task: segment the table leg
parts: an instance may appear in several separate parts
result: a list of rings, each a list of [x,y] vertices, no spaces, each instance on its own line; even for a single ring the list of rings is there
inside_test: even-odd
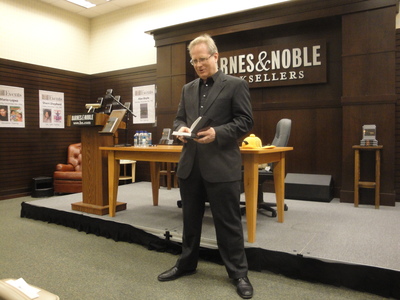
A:
[[[284,208],[285,186],[284,182],[285,170],[285,155],[283,152],[281,155],[281,159],[277,162],[275,163],[273,171],[274,181],[275,192],[276,196],[277,214],[278,222],[282,223],[283,221],[284,223]]]
[[[379,209],[380,203],[380,150],[375,150],[376,161],[375,170],[375,208],[378,209]]]
[[[247,156],[243,159],[244,171],[244,186],[246,205],[246,214],[248,237],[248,243],[255,243],[256,231],[257,207],[257,200],[258,178],[258,164],[252,160],[255,158],[251,156]]]
[[[160,163],[158,162],[150,162],[150,171],[152,188],[153,204],[153,206],[158,206],[159,193],[160,183]]]
[[[354,174],[354,206],[357,207],[358,207],[359,203],[359,188],[360,170],[360,154],[358,149],[356,149],[355,152]]]
[[[109,213],[110,217],[114,217],[116,212],[116,204],[118,188],[119,170],[119,160],[115,160],[115,152],[113,151],[109,151],[108,154],[108,183],[109,205]]]

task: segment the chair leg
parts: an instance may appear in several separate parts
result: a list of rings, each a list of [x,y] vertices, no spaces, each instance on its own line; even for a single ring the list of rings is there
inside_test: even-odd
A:
[[[275,209],[267,203],[263,202],[265,203],[261,203],[258,205],[258,209],[261,209],[271,212],[271,217],[276,217],[277,215],[277,213]]]
[[[258,199],[257,203],[258,209],[263,209],[271,213],[270,217],[275,217],[277,216],[277,212],[276,211],[272,206],[267,203],[263,201],[263,198],[262,183],[258,185]],[[269,216],[268,214],[267,216]]]
[[[174,178],[174,182],[173,186],[174,188],[178,188],[179,186],[178,182],[178,178],[176,174],[176,170],[174,173],[174,177],[173,175]]]
[[[171,190],[171,163],[167,163],[167,190]]]
[[[277,215],[276,209],[272,208],[277,206],[276,205],[275,203],[271,203],[263,202],[258,204],[258,209],[263,209],[272,213],[271,216],[272,217],[276,217]],[[284,210],[287,211],[288,209],[288,207],[285,203],[284,205]]]
[[[258,210],[262,210],[260,209],[267,211],[271,213],[271,215],[264,214],[271,217],[277,217],[277,214],[276,209],[273,208],[276,207],[276,203],[268,203],[263,201],[262,183],[260,183],[258,187],[257,204],[257,206]],[[244,206],[245,207],[241,207],[241,214],[244,215],[245,215],[246,211],[246,207]],[[284,210],[287,211],[288,209],[288,207],[285,203],[284,205]],[[245,205],[247,203],[243,202],[240,202],[241,205]]]

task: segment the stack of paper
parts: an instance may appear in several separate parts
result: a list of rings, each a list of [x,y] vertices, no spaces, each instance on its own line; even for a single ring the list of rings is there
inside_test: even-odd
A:
[[[38,292],[39,294],[40,290],[31,286],[26,283],[24,279],[20,278],[16,280],[10,280],[6,281],[7,283],[16,288],[22,292],[31,299],[34,299],[39,297]]]

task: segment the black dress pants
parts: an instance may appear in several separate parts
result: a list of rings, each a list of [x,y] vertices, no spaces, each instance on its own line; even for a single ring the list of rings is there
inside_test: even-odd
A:
[[[240,206],[240,181],[212,183],[205,181],[202,177],[198,165],[197,158],[190,176],[186,179],[180,179],[180,191],[182,200],[183,220],[183,230],[182,253],[176,264],[179,269],[188,271],[196,269],[198,261],[201,233],[206,200],[209,202],[215,227],[218,247],[220,254],[227,271],[230,278],[235,279],[247,276],[248,266],[244,248],[243,227],[242,229]]]

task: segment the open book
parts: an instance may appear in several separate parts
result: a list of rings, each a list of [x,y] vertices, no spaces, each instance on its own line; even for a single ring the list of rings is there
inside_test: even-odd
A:
[[[110,117],[104,126],[101,132],[100,130],[99,133],[104,134],[113,134],[116,127],[117,121],[118,123],[118,118],[114,117]]]
[[[125,115],[126,111],[126,109],[116,109],[112,111],[107,122],[101,131],[98,132],[101,134],[115,134],[121,122]]]
[[[174,131],[172,134],[172,135],[177,136],[182,136],[186,138],[197,138],[197,134],[200,130],[205,128],[209,126],[212,121],[212,120],[205,116],[201,116],[197,118],[191,126],[190,128],[190,132],[184,132]]]

